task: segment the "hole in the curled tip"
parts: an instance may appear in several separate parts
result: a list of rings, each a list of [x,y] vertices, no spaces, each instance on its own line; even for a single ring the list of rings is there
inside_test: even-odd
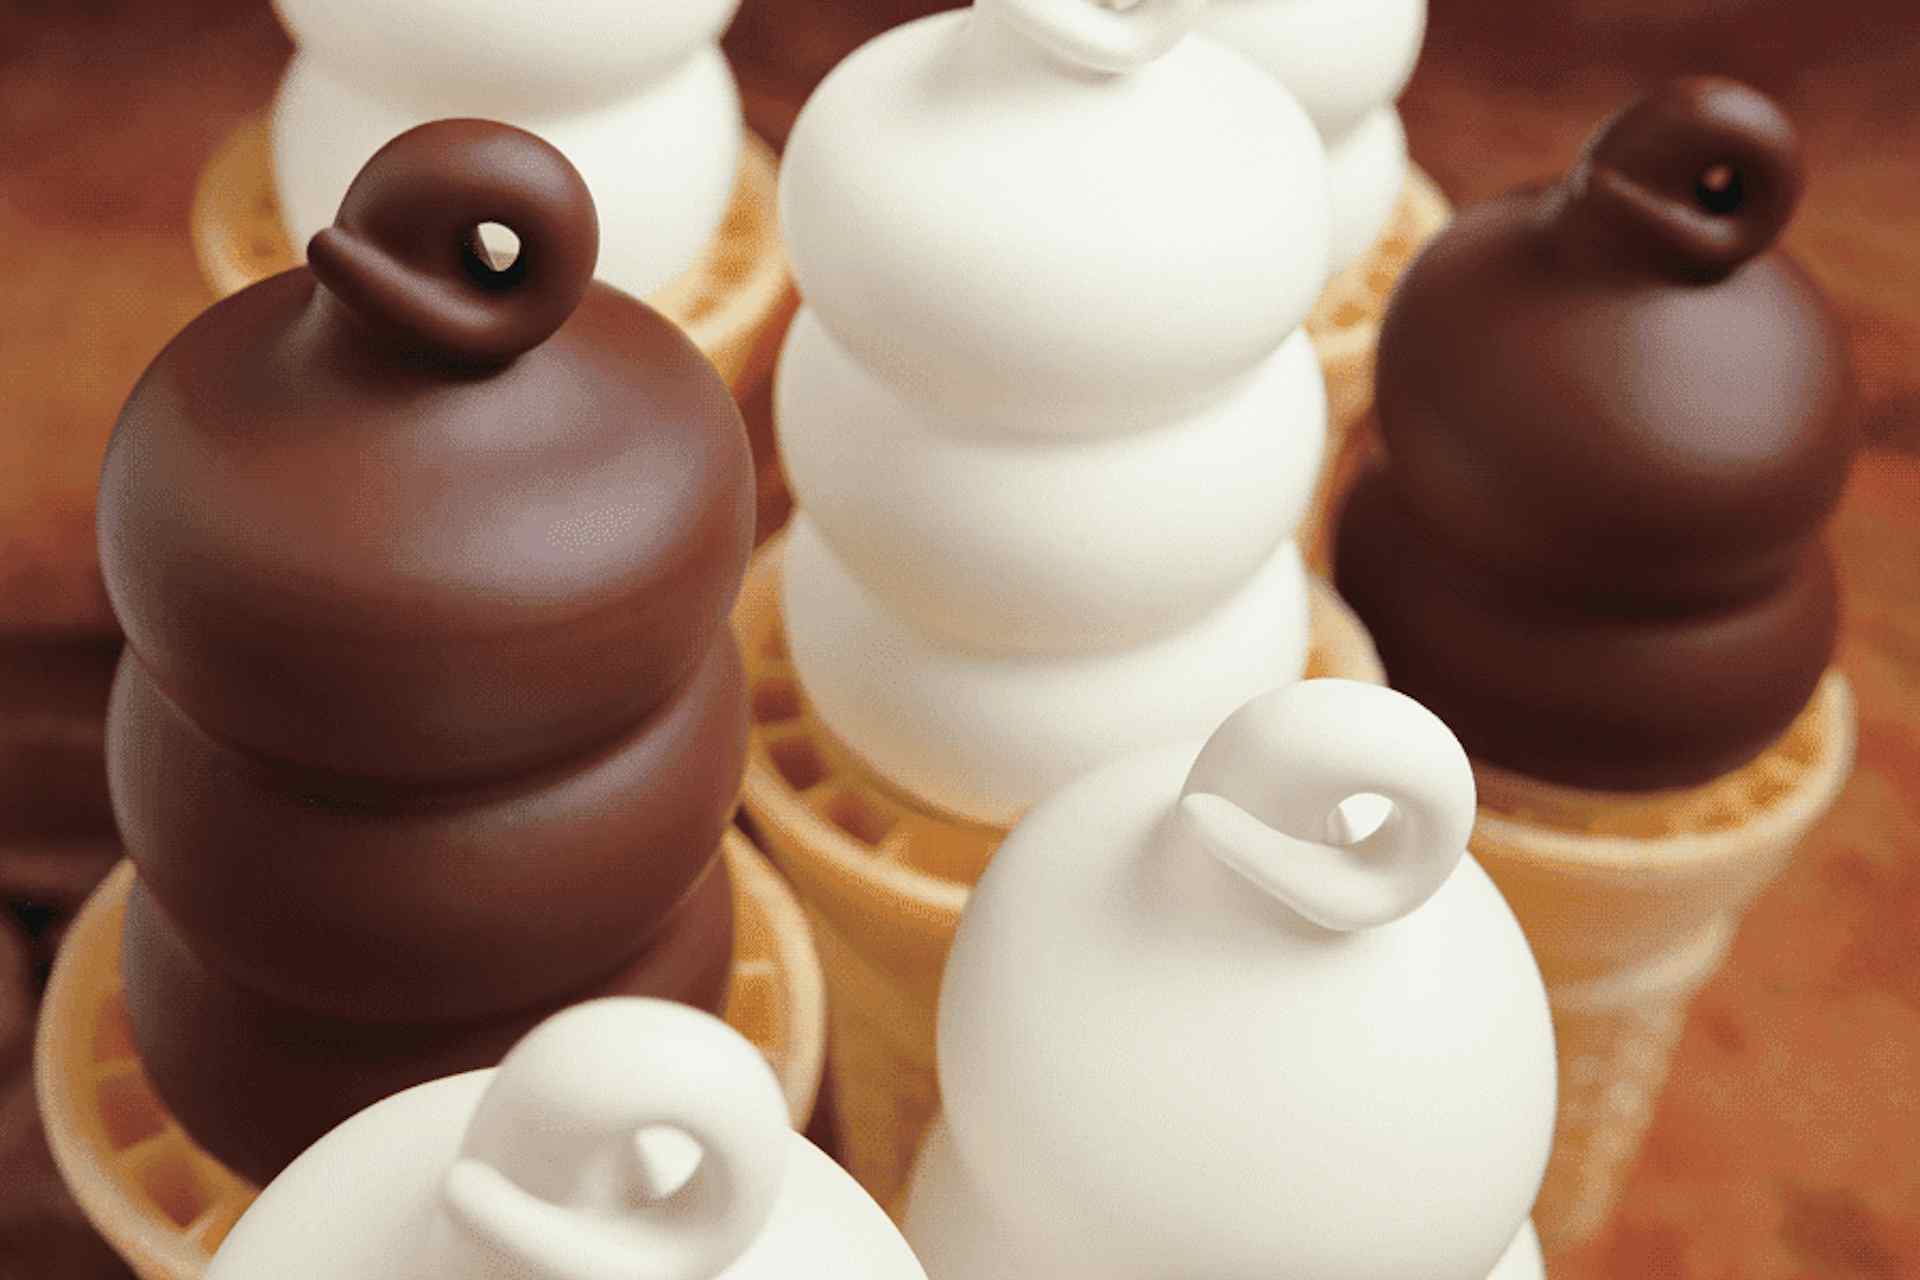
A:
[[[661,1124],[644,1127],[634,1135],[634,1189],[640,1198],[650,1203],[661,1203],[674,1197],[693,1179],[704,1157],[703,1149],[687,1132],[672,1125]]]
[[[476,281],[489,287],[505,287],[517,281],[522,271],[521,242],[517,233],[503,224],[488,221],[478,224],[469,234],[467,242],[467,259],[470,271]]]
[[[1729,164],[1719,163],[1710,166],[1702,172],[1696,184],[1696,197],[1703,208],[1710,213],[1723,216],[1736,212],[1744,202],[1744,186],[1740,172]]]
[[[1377,793],[1363,792],[1349,797],[1338,805],[1328,815],[1326,823],[1326,838],[1329,843],[1340,845],[1352,845],[1363,841],[1379,829],[1393,810],[1393,803],[1386,797]]]

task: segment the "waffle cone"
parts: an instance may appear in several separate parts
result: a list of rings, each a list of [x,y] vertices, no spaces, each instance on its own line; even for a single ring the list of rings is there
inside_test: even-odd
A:
[[[812,713],[787,656],[779,605],[782,537],[756,554],[733,617],[754,701],[743,805],[764,847],[793,883],[812,923],[828,985],[833,1067],[829,1081],[841,1160],[878,1202],[897,1216],[909,1169],[938,1104],[934,1059],[936,1001],[945,963],[968,893],[1006,832],[941,814],[891,785],[838,741]],[[1330,588],[1313,582],[1311,673],[1385,682],[1376,653],[1364,630]]]
[[[256,1189],[197,1147],[170,1116],[144,1077],[132,1038],[120,980],[121,927],[135,869],[122,861],[75,918],[51,977],[41,1011],[36,1058],[36,1090],[51,1150],[67,1186],[91,1223],[142,1280],[198,1280],[220,1243],[256,1195]],[[823,979],[803,913],[777,873],[738,831],[729,830],[722,843],[735,894],[735,958],[725,1018],[763,1050],[779,1077],[796,1127],[804,1127],[812,1111],[822,1072],[826,1032]]]
[[[1851,768],[1857,729],[1851,691],[1844,675],[1830,670],[1793,726],[1755,761],[1699,787],[1648,793],[1608,793],[1561,787],[1476,763],[1480,810],[1470,848],[1504,893],[1519,918],[1546,980],[1554,1017],[1560,1072],[1559,1112],[1554,1149],[1534,1218],[1550,1251],[1577,1246],[1605,1224],[1648,1127],[1693,996],[1718,968],[1745,911],[1835,800]]]
[[[1320,360],[1328,396],[1327,462],[1299,538],[1304,548],[1316,545],[1329,517],[1335,463],[1354,424],[1373,407],[1374,363],[1380,329],[1394,285],[1423,247],[1452,217],[1452,208],[1429,176],[1410,164],[1403,192],[1384,233],[1368,252],[1328,282],[1305,323]]]
[[[770,148],[756,136],[747,134],[734,194],[719,232],[694,267],[647,300],[689,334],[738,394],[746,393],[770,372],[780,337],[796,303],[777,224],[777,162]],[[301,256],[288,241],[275,194],[267,119],[262,115],[249,119],[221,144],[199,176],[191,210],[192,239],[201,273],[217,296],[225,297],[267,277],[300,264]]]

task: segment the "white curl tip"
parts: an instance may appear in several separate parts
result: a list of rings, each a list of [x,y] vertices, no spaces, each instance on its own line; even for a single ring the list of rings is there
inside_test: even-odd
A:
[[[438,1274],[509,1275],[516,1280],[714,1280],[764,1229],[784,1181],[789,1136],[784,1096],[760,1052],[721,1021],[694,1009],[653,1000],[615,998],[578,1005],[542,1023],[507,1055],[469,1124],[459,1158],[441,1183],[441,1228],[429,1248]]]
[[[1412,913],[1441,889],[1462,858],[1475,815],[1475,790],[1468,758],[1449,730],[1429,711],[1401,693],[1351,680],[1308,680],[1259,696],[1235,712],[1211,737],[1188,775],[1178,806],[1178,821],[1213,857],[1318,926],[1343,932],[1379,927]]]

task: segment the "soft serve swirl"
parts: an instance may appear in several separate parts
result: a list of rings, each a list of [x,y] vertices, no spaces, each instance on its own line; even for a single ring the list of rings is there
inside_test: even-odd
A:
[[[1325,280],[1327,221],[1324,162],[1309,120],[1279,84],[1230,50],[1183,33],[1198,5],[1162,0],[1115,12],[1085,0],[986,0],[894,29],[857,51],[824,82],[799,118],[786,155],[781,216],[805,303],[781,357],[775,406],[782,450],[799,504],[785,563],[785,624],[801,679],[828,727],[881,774],[940,809],[1003,825],[1051,789],[1122,750],[1206,731],[1249,696],[1300,676],[1306,653],[1306,581],[1292,533],[1304,512],[1325,436],[1325,389],[1300,324]]]

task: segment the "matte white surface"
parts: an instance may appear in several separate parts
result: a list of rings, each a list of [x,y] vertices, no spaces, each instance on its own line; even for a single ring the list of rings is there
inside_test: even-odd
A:
[[[793,661],[815,707],[832,731],[888,779],[939,809],[1004,826],[1047,792],[1101,762],[1144,745],[1204,734],[1249,696],[1300,677],[1307,653],[1307,583],[1290,536],[1304,514],[1325,446],[1326,390],[1301,325],[1326,279],[1326,160],[1310,121],[1275,79],[1230,49],[1188,34],[1197,0],[1151,0],[1121,8],[1085,0],[989,0],[883,33],[840,64],[804,107],[786,151],[781,194],[783,228],[806,304],[789,334],[777,374],[776,427],[799,508],[786,556],[785,615]]]
[[[672,5],[591,2],[560,15],[539,6],[496,0],[474,4],[429,0],[280,1],[280,11],[299,45],[275,100],[271,123],[276,188],[288,234],[297,250],[332,219],[352,178],[379,147],[414,125],[455,115],[497,119],[532,131],[562,150],[581,172],[593,194],[602,227],[597,277],[638,297],[652,293],[687,270],[719,229],[732,194],[743,137],[737,86],[715,42],[738,1],[678,0]]]
[[[1307,508],[1324,447],[1326,406],[1321,370],[1304,331],[1296,331],[1271,358],[1209,406],[1161,427],[1077,441],[981,435],[895,393],[847,355],[806,308],[797,316],[777,378],[775,404],[784,466],[793,494],[847,570],[891,610],[929,635],[989,653],[1114,649],[1178,632],[1243,588],[1298,526]]]
[[[1427,0],[1213,0],[1201,13],[1201,29],[1247,54],[1286,84],[1309,113],[1327,146],[1331,167],[1333,222],[1331,264],[1335,272],[1357,259],[1381,235],[1404,183],[1407,163],[1404,135],[1393,103],[1408,82],[1425,32]]]
[[[1111,76],[1067,67],[984,10],[967,9],[909,22],[864,45],[828,75],[801,112],[783,158],[782,226],[802,296],[852,356],[907,397],[944,410],[954,422],[1027,434],[1109,433],[1161,424],[1207,400],[1268,357],[1304,318],[1327,277],[1325,159],[1309,121],[1287,92],[1251,63],[1207,40],[1187,39],[1136,71]]]
[[[424,111],[442,103],[490,103],[496,110],[545,114],[632,96],[636,89],[703,47],[714,46],[732,19],[741,0],[652,0],[571,0],[559,7],[509,0],[273,0],[275,10],[296,44],[371,94]]]
[[[475,1071],[416,1087],[370,1107],[326,1135],[269,1185],[232,1231],[209,1267],[208,1280],[415,1280],[440,1275],[486,1280],[790,1280],[924,1280],[924,1274],[885,1215],[836,1164],[789,1128],[778,1083],[754,1046],[711,1015],[663,1001],[615,999],[575,1006],[535,1028],[496,1070]],[[696,1149],[691,1178],[674,1192]]]
[[[1334,216],[1331,241],[1333,270],[1339,271],[1359,260],[1387,229],[1405,185],[1409,161],[1404,129],[1397,111],[1388,105],[1370,114],[1351,130],[1328,140],[1328,158]]]
[[[931,1280],[965,1276],[971,1280],[1032,1280],[1035,1275],[1068,1279],[1076,1275],[1072,1263],[1057,1256],[1058,1241],[1017,1236],[1007,1221],[994,1217],[975,1193],[973,1180],[957,1160],[945,1120],[936,1120],[925,1140],[912,1176],[907,1202],[924,1207],[914,1213],[908,1226]],[[1529,1218],[1486,1280],[1548,1280],[1545,1262],[1535,1229]],[[1286,1280],[1323,1280],[1318,1276],[1301,1276]],[[936,1213],[924,1206],[940,1206]]]
[[[814,707],[836,734],[894,783],[950,812],[991,824],[1008,825],[1048,793],[1118,755],[1207,732],[1252,693],[1296,681],[1305,669],[1307,645],[1307,595],[1304,569],[1296,545],[1286,541],[1226,602],[1169,636],[1135,646],[1086,653],[1017,655],[994,654],[937,641],[881,605],[832,554],[805,513],[795,514],[786,545],[783,604],[789,650]]]
[[[953,1146],[942,1167],[928,1165],[907,1209],[906,1232],[934,1280],[1030,1275],[1093,1280],[1203,1275],[1212,1280],[1483,1280],[1516,1242],[1543,1175],[1555,1118],[1555,1056],[1544,988],[1516,921],[1490,880],[1463,850],[1475,803],[1464,756],[1432,715],[1399,693],[1347,681],[1309,681],[1257,698],[1210,741],[1143,752],[1094,773],[1033,809],[1001,847],[969,901],[944,978],[939,1023],[940,1082]],[[1356,849],[1325,846],[1340,793],[1384,795],[1398,815]],[[1181,796],[1216,795],[1249,819],[1245,829],[1197,824],[1181,809]],[[1355,900],[1367,908],[1331,930],[1309,922],[1289,900],[1334,917]],[[1395,886],[1382,910],[1364,889],[1384,879]]]

